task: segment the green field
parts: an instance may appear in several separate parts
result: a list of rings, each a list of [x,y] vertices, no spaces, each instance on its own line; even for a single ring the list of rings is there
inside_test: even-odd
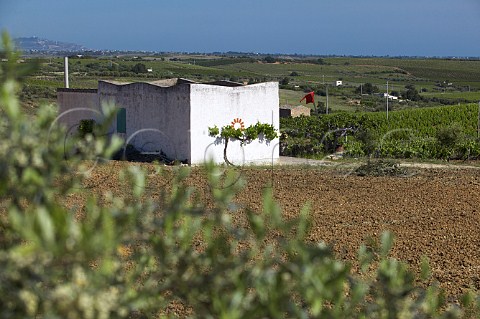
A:
[[[280,105],[303,105],[314,109],[313,104],[305,104],[305,101],[299,102],[306,94],[300,89],[296,90],[292,90],[280,89],[279,95],[280,99]],[[344,111],[351,112],[361,110],[361,106],[352,103],[348,103],[346,98],[339,96],[329,96],[329,109],[336,111]],[[317,95],[315,98],[315,103],[322,102],[326,104],[326,97]],[[349,101],[354,101],[353,99]]]
[[[476,91],[470,92],[466,91],[468,92],[439,92],[441,93],[435,92],[430,92],[422,93],[422,96],[432,97],[435,96],[439,96],[446,99],[461,99],[461,98],[465,99],[469,101],[480,101],[480,91]]]
[[[400,94],[405,91],[405,85],[412,85],[421,93],[422,101],[408,101],[404,103],[392,103],[393,109],[474,102],[480,100],[480,61],[474,60],[391,58],[327,57],[318,62],[318,58],[294,57],[276,57],[276,63],[268,63],[261,57],[241,57],[202,55],[171,55],[141,57],[123,56],[99,57],[71,57],[69,65],[70,73],[70,87],[75,88],[96,88],[98,79],[105,79],[121,81],[151,81],[163,78],[183,77],[202,82],[217,80],[228,80],[246,83],[253,83],[265,81],[287,81],[280,92],[280,104],[298,104],[305,91],[313,90],[325,96],[326,85],[329,85],[329,109],[336,111],[371,111],[381,109],[384,100],[370,96],[362,96],[354,90],[362,84],[371,83],[377,87],[379,92],[385,92],[387,80],[389,84],[389,92]],[[34,104],[35,98],[54,100],[53,93],[57,87],[63,87],[63,58],[43,58],[39,71],[25,79],[27,94],[23,94]],[[147,73],[135,73],[131,70],[137,64],[141,64],[152,71]],[[343,80],[343,86],[337,88],[332,84],[337,80]],[[316,101],[326,102],[326,98],[317,94]]]

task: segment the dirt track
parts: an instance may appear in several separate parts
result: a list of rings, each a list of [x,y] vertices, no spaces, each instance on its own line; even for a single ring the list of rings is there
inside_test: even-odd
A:
[[[248,182],[246,188],[237,196],[237,202],[257,210],[261,210],[262,194],[265,186],[271,183],[275,197],[280,204],[286,217],[291,217],[297,215],[305,202],[310,202],[313,225],[309,240],[331,243],[339,257],[348,260],[355,260],[359,246],[370,237],[378,238],[383,231],[390,230],[395,234],[395,244],[392,255],[411,264],[418,271],[422,255],[428,257],[432,271],[433,279],[439,282],[449,295],[455,296],[469,288],[480,289],[480,169],[417,169],[417,174],[410,177],[361,177],[349,175],[347,171],[337,169],[284,167],[273,169],[247,169],[238,171]],[[104,169],[95,171],[90,181],[93,187],[104,190],[113,186],[107,181]],[[188,182],[207,192],[203,174],[195,173],[200,168],[196,168]],[[167,180],[154,176],[150,178],[149,186],[153,190],[168,184]],[[114,164],[108,164],[110,172],[117,172],[119,167],[125,165],[118,162]],[[150,170],[149,164],[140,164]],[[96,178],[103,180],[98,183],[94,182]],[[239,222],[245,217],[240,215]]]

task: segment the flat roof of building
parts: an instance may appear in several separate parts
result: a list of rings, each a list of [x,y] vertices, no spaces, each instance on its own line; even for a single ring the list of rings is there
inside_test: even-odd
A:
[[[125,82],[118,81],[112,80],[98,80],[101,82],[107,83],[118,86],[132,85],[133,84],[143,83],[159,87],[166,88],[184,84],[197,84],[218,86],[229,87],[233,87],[250,86],[245,84],[226,80],[222,80],[209,82],[198,82],[191,80],[183,78],[173,78],[169,79],[163,79],[151,81]],[[84,89],[62,88],[57,88],[57,92],[78,92],[93,93],[97,91],[97,89]],[[254,85],[260,83],[255,83]]]
[[[101,80],[101,81],[116,85],[126,85],[136,83],[145,83],[161,87],[171,87],[176,85],[187,84],[201,84],[221,86],[235,87],[239,86],[243,86],[243,84],[235,82],[222,80],[223,81],[216,81],[203,83],[183,78],[173,78],[169,79],[162,79],[153,81],[139,82],[123,82],[111,80]]]

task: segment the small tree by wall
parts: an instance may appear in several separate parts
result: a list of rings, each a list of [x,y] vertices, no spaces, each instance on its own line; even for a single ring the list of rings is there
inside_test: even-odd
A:
[[[272,140],[278,137],[278,132],[273,125],[266,123],[262,123],[258,122],[255,124],[245,128],[241,119],[235,119],[230,125],[226,125],[219,129],[217,126],[211,127],[208,128],[209,132],[209,136],[217,138],[224,140],[224,160],[226,164],[230,166],[234,166],[234,164],[228,159],[227,154],[227,150],[228,144],[230,139],[234,139],[239,140],[242,146],[248,144],[262,136],[267,140]]]
[[[92,119],[83,119],[81,120],[80,120],[78,128],[78,133],[81,138],[85,138],[87,134],[93,134],[91,135],[95,136],[95,126],[98,124]]]

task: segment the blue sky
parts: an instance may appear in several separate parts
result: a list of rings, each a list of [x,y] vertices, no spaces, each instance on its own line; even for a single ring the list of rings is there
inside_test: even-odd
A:
[[[0,0],[0,29],[6,30],[13,36],[36,36],[49,39],[80,44],[93,49],[107,49],[198,52],[233,51],[267,53],[331,54],[342,55],[378,55],[459,56],[480,56],[480,0],[267,0],[89,0]]]

